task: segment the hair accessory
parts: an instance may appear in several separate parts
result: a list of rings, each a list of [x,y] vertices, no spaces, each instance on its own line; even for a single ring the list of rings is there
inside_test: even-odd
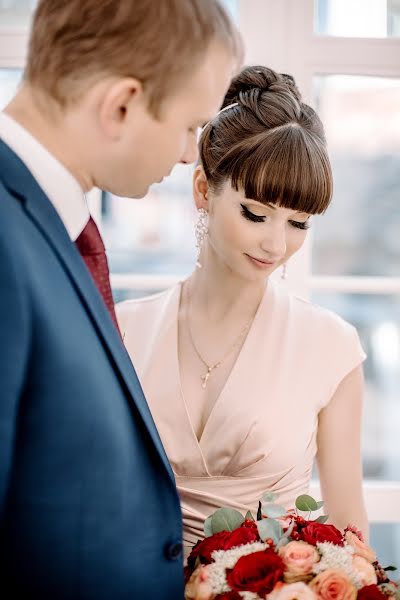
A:
[[[209,124],[213,122],[215,118],[223,112],[227,111],[227,110],[236,106],[239,106],[239,103],[237,102],[231,104],[226,106],[219,111],[214,117],[203,126],[202,131],[203,131],[207,128]]]

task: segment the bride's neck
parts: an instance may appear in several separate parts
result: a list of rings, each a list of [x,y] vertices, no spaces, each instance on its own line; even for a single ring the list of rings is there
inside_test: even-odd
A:
[[[201,268],[196,269],[188,281],[192,309],[197,312],[201,311],[210,321],[217,322],[230,317],[237,318],[254,315],[260,303],[265,291],[266,281],[247,281],[216,260],[211,260],[204,261]]]

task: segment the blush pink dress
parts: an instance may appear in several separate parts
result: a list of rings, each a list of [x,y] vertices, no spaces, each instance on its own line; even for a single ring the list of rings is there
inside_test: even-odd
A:
[[[270,281],[239,355],[222,391],[211,412],[200,439],[196,437],[181,389],[178,359],[178,313],[181,285],[147,298],[117,304],[117,314],[126,347],[135,366],[160,435],[174,472],[182,506],[185,546],[190,546],[203,537],[203,521],[219,507],[228,506],[245,513],[249,509],[256,515],[259,498],[268,490],[277,492],[281,504],[292,507],[297,496],[307,491],[316,450],[318,412],[328,404],[341,380],[365,359],[355,328],[330,311],[288,294]]]

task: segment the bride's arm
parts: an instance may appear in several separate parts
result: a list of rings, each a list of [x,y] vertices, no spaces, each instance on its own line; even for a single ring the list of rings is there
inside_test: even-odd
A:
[[[317,454],[317,461],[322,495],[325,502],[324,512],[329,515],[329,522],[342,529],[350,523],[362,531],[367,542],[368,538],[368,522],[362,492],[362,470],[360,444],[361,430],[362,406],[364,387],[363,374],[361,365],[352,371],[342,380],[329,404],[320,412],[319,417],[317,440],[318,447]]]

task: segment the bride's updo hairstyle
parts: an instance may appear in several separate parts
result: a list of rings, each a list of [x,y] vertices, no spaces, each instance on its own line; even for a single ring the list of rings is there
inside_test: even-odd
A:
[[[199,142],[200,163],[203,167],[210,189],[217,194],[228,180],[235,190],[244,192],[246,198],[265,203],[271,203],[298,211],[313,214],[323,213],[329,205],[332,194],[332,175],[322,123],[313,109],[302,101],[300,93],[292,77],[261,66],[252,66],[244,69],[232,81],[221,108],[230,107],[221,112],[204,127]]]

